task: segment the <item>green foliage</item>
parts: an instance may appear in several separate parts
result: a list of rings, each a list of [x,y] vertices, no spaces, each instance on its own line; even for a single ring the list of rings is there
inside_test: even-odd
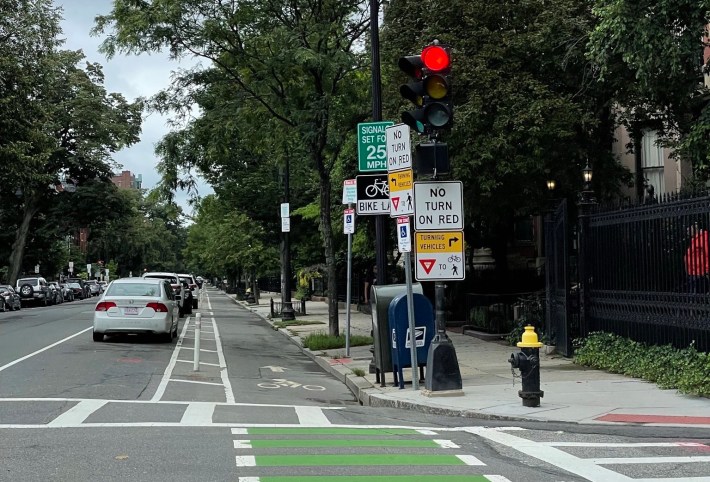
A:
[[[345,347],[345,335],[343,334],[336,336],[327,334],[323,332],[318,332],[307,335],[302,341],[303,345],[304,346],[313,351],[327,350]],[[353,335],[350,339],[350,346],[360,346],[371,345],[373,342],[372,338],[367,336]]]
[[[680,350],[669,345],[663,346],[651,346],[640,343],[610,333],[596,332],[583,339],[575,340],[575,362],[582,365],[644,379],[655,383],[660,387],[666,389],[677,389],[681,392],[710,398],[710,354],[698,352],[693,346]]]
[[[366,376],[366,372],[363,369],[359,368],[352,368],[351,371],[357,376],[361,377],[365,377]]]

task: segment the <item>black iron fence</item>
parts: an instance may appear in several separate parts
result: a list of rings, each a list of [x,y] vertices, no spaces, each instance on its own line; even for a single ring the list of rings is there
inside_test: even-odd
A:
[[[270,300],[270,311],[272,319],[281,316],[283,308],[283,302],[279,301],[275,301],[272,297]],[[306,300],[305,299],[301,300],[292,300],[291,302],[295,315],[306,315]]]
[[[652,344],[671,344],[680,348],[694,344],[700,351],[710,351],[710,260],[708,232],[710,228],[710,196],[684,199],[678,196],[666,196],[660,203],[632,207],[601,210],[580,216],[580,255],[584,257],[580,274],[583,289],[582,306],[582,333],[603,330]]]

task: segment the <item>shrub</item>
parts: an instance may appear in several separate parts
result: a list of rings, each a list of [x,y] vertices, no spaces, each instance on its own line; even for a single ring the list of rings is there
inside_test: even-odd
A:
[[[582,365],[644,379],[655,383],[662,389],[677,389],[683,393],[710,397],[710,354],[698,352],[692,344],[686,349],[677,349],[670,345],[660,346],[655,345],[651,346],[609,333],[596,332],[583,339],[575,340],[575,362]]]
[[[307,335],[303,340],[303,345],[313,351],[325,350],[341,348],[345,348],[345,335],[332,336],[323,332],[318,332]],[[350,346],[358,346],[369,345],[373,342],[372,338],[367,336],[354,335],[350,337]]]

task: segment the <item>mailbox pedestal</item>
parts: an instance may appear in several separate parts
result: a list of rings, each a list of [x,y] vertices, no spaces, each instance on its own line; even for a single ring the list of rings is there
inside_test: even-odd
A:
[[[406,293],[397,296],[390,302],[388,310],[388,319],[391,343],[391,357],[395,383],[399,380],[399,388],[404,389],[403,369],[411,366],[411,335],[410,337],[407,297]],[[427,356],[430,344],[436,332],[433,307],[431,303],[423,294],[413,293],[413,298],[416,339],[417,364],[420,369],[427,365]]]

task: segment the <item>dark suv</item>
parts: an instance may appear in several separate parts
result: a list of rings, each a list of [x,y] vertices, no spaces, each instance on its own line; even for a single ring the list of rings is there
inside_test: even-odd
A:
[[[32,277],[24,277],[17,280],[16,286],[16,290],[20,295],[21,299],[21,303],[26,303],[35,302],[47,306],[51,301],[50,296],[51,298],[50,290],[47,281],[42,277],[34,276]]]

